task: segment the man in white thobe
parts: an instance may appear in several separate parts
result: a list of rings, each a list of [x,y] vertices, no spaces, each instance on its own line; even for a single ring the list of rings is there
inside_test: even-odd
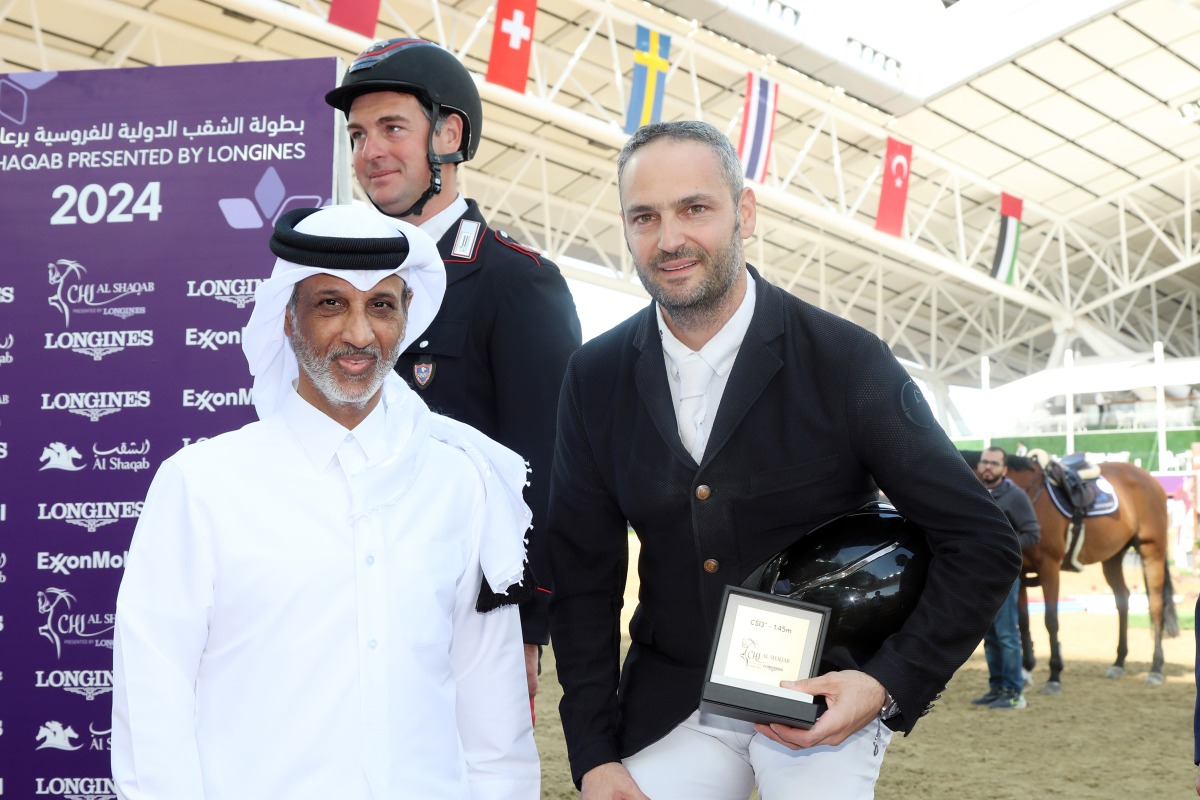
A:
[[[529,511],[520,498],[526,476],[523,459],[468,427],[432,413],[391,369],[398,355],[433,319],[445,288],[444,268],[432,241],[415,227],[362,208],[340,206],[289,212],[277,222],[270,249],[279,257],[271,277],[261,284],[244,338],[260,421],[183,449],[163,463],[153,481],[133,539],[116,607],[112,770],[121,798],[178,800],[361,799],[536,800],[540,779],[528,702],[518,613]]]

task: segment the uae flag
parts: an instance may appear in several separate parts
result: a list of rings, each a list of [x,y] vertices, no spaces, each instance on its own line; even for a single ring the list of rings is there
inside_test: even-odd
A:
[[[999,239],[990,274],[994,278],[1011,284],[1014,278],[1016,258],[1018,252],[1020,225],[1023,203],[1020,199],[1002,192],[1001,199],[1001,222]]]
[[[743,166],[745,177],[760,183],[765,180],[772,143],[779,88],[778,83],[751,71],[747,77],[741,136],[738,151]]]

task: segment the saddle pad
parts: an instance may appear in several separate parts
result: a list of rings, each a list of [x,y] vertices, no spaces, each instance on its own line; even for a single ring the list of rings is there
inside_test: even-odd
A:
[[[1085,485],[1094,485],[1096,492],[1096,499],[1085,509],[1084,517],[1100,516],[1115,513],[1119,507],[1119,500],[1113,487],[1105,477],[1102,475],[1094,481],[1085,482]],[[1070,503],[1065,488],[1060,485],[1052,484],[1048,477],[1044,478],[1046,488],[1057,509],[1065,516],[1069,518],[1073,517],[1073,508]]]

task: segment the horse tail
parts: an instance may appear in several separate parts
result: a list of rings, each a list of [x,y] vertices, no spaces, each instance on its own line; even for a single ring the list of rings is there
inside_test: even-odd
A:
[[[1163,608],[1163,632],[1165,636],[1172,638],[1180,636],[1180,629],[1173,597],[1173,588],[1169,569],[1164,569],[1164,580],[1162,592]]]

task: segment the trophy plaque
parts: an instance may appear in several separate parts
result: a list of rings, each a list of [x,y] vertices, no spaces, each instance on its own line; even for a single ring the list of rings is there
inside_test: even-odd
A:
[[[810,728],[824,709],[824,699],[781,687],[779,681],[804,679],[815,676],[831,612],[828,608],[781,596],[726,585],[699,710],[754,723],[780,723],[801,728]]]

